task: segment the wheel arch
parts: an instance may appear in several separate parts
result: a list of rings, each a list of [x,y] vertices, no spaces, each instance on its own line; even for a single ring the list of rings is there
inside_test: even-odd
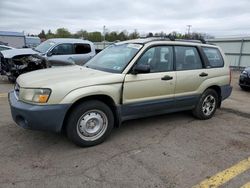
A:
[[[114,115],[115,123],[114,127],[119,127],[121,123],[120,119],[120,115],[119,110],[114,101],[110,96],[102,94],[96,94],[98,95],[93,95],[84,97],[79,99],[73,103],[67,111],[65,116],[64,119],[63,124],[61,130],[61,131],[65,131],[66,125],[66,123],[68,119],[69,115],[74,109],[75,108],[79,105],[85,102],[85,101],[96,100],[100,101],[107,105],[110,108]]]
[[[221,94],[221,87],[217,85],[213,85],[209,87],[206,89],[211,89],[215,90],[218,95],[218,100],[219,98],[218,104],[218,108],[220,108],[222,99]]]

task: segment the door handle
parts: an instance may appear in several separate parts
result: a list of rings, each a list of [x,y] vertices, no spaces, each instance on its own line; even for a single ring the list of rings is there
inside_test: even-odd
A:
[[[164,81],[171,80],[174,78],[172,76],[166,75],[165,76],[160,79],[162,80],[166,80]]]
[[[208,75],[208,74],[204,72],[203,72],[198,76],[203,77],[209,76]]]

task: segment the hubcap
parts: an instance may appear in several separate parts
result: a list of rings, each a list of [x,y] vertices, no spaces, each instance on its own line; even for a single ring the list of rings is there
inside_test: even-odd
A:
[[[215,109],[216,105],[216,99],[213,97],[215,96],[209,95],[204,99],[202,106],[202,110],[204,114],[204,115],[208,116],[212,114]]]
[[[77,125],[77,132],[78,134],[83,140],[92,141],[99,139],[105,132],[107,128],[108,122],[108,121],[107,117],[105,113],[99,110],[92,110],[85,112],[79,119]]]

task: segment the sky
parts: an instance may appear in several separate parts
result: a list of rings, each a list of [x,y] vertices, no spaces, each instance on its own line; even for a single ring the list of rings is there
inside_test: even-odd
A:
[[[61,0],[0,0],[0,30],[5,31],[23,31],[27,34],[39,34],[43,28],[46,32],[49,28],[53,32],[58,28],[65,27],[71,32],[75,32],[80,30],[95,31],[103,31],[104,24],[108,31],[119,31],[126,30],[130,32],[136,30],[143,35],[150,32],[164,32],[168,33],[175,31],[183,33],[187,33],[187,25],[192,25],[191,32],[197,32],[206,33],[215,37],[228,36],[243,36],[250,35],[250,0],[169,0],[154,0],[148,1],[144,0],[69,0],[65,1]]]

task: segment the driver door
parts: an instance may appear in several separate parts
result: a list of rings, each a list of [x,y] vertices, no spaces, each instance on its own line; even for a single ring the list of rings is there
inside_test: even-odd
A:
[[[138,117],[148,115],[160,114],[172,109],[174,106],[174,94],[176,78],[176,74],[173,68],[173,46],[155,46],[147,50],[141,57],[136,64],[146,64],[150,65],[150,72],[148,73],[135,74],[129,73],[125,77],[123,93],[123,97],[122,116],[126,119],[130,119],[134,117]]]

